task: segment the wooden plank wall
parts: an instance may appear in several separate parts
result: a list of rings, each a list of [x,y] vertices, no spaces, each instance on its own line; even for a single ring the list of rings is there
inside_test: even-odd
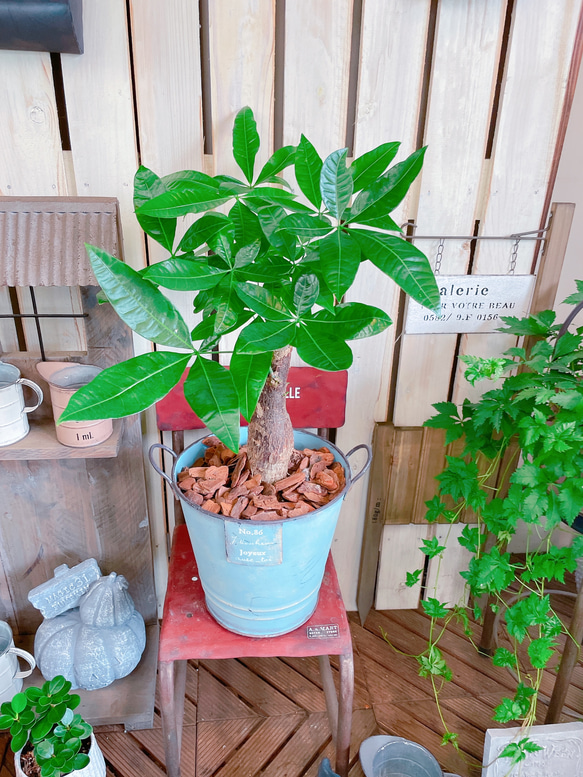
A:
[[[386,140],[402,140],[400,160],[424,143],[429,145],[423,174],[396,216],[401,223],[415,220],[419,235],[504,234],[538,227],[548,189],[560,123],[563,116],[582,0],[478,0],[469,4],[453,0],[275,0],[165,0],[102,0],[84,5],[85,52],[82,56],[0,51],[0,190],[1,194],[117,196],[120,201],[127,261],[137,269],[162,258],[160,247],[146,243],[132,212],[132,177],[139,162],[161,174],[187,168],[233,173],[230,133],[235,112],[246,103],[254,109],[262,137],[261,162],[280,144],[297,143],[303,131],[323,155],[346,145],[353,157]],[[368,265],[363,267],[349,296],[385,307],[397,324],[375,340],[357,342],[349,382],[346,425],[338,432],[338,444],[345,449],[371,440],[375,422],[391,422],[406,429],[399,444],[406,447],[423,434],[416,429],[430,415],[432,402],[466,394],[456,371],[456,353],[499,351],[499,337],[398,335],[404,305],[393,284]],[[367,481],[363,478],[348,497],[333,544],[346,605],[354,609],[367,496]],[[442,273],[506,273],[512,244],[481,244],[474,253],[465,239],[445,242]],[[172,502],[145,464],[159,600],[164,597],[168,531],[172,524]],[[143,419],[144,448],[160,438],[151,411]],[[0,322],[0,338],[5,351],[19,345],[12,324]],[[534,248],[521,244],[517,272],[529,272]],[[76,305],[75,297],[66,292],[67,301],[48,299],[46,305]],[[11,308],[7,290],[0,290],[0,313]],[[66,333],[55,328],[50,345],[56,349]],[[194,321],[187,302],[174,299],[190,322]],[[66,332],[68,346],[82,342],[82,334]],[[397,483],[394,501],[408,493],[406,483]],[[418,241],[433,257],[437,241]],[[415,490],[416,506],[429,485]],[[136,338],[137,353],[151,347]],[[36,348],[32,332],[27,332],[29,350]]]

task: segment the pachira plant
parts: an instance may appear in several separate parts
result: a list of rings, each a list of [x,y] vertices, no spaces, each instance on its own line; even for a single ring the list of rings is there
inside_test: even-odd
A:
[[[91,758],[82,750],[83,742],[92,735],[92,727],[74,710],[80,703],[79,695],[70,693],[71,683],[59,675],[43,684],[42,687],[28,687],[26,691],[15,694],[10,702],[4,702],[0,708],[0,729],[8,729],[11,735],[11,749],[15,754],[28,746],[32,749],[33,755],[42,777],[59,777],[81,769],[89,764]]]
[[[252,470],[269,482],[285,476],[293,442],[291,425],[285,409],[285,386],[293,347],[307,364],[329,371],[348,369],[353,359],[349,341],[378,334],[392,323],[385,311],[362,302],[344,302],[362,262],[370,261],[419,303],[432,309],[440,307],[438,290],[430,265],[422,252],[405,239],[389,213],[400,204],[421,169],[425,148],[389,168],[400,146],[396,141],[383,144],[347,164],[347,148],[334,151],[323,161],[312,144],[302,135],[299,144],[278,149],[255,176],[254,165],[260,142],[251,108],[243,108],[234,118],[233,154],[245,180],[188,170],[161,177],[141,166],[136,175],[134,201],[140,227],[169,252],[170,257],[139,272],[94,246],[87,247],[94,273],[106,297],[129,328],[158,345],[175,349],[150,352],[109,368],[73,396],[60,421],[122,417],[141,411],[168,394],[189,366],[184,395],[195,412],[229,449],[238,450],[240,413],[249,421],[248,455]],[[160,288],[193,293],[194,312],[202,314],[202,320],[192,331]],[[238,332],[228,369],[214,359],[224,336]],[[298,199],[280,173],[292,165],[303,199]],[[196,214],[180,240],[175,240],[178,218]]]
[[[417,657],[420,674],[431,679],[438,703],[442,684],[454,676],[439,645],[446,623],[459,618],[469,639],[473,641],[470,619],[490,618],[491,643],[485,646],[496,666],[507,667],[516,679],[516,691],[493,710],[493,720],[502,723],[514,721],[526,729],[535,722],[543,672],[559,651],[559,636],[567,631],[551,604],[551,590],[564,581],[565,573],[574,571],[583,552],[583,536],[568,530],[583,509],[583,327],[569,332],[570,321],[583,306],[583,281],[577,281],[577,291],[564,302],[576,306],[563,325],[555,323],[556,313],[550,309],[521,319],[506,316],[501,331],[524,339],[522,346],[509,349],[502,358],[461,357],[467,366],[465,376],[472,384],[482,379],[502,380],[501,386],[485,393],[477,403],[466,400],[460,408],[448,401],[434,405],[438,413],[424,425],[446,430],[445,444],[461,441],[459,454],[446,457],[446,467],[438,476],[438,493],[427,504],[426,520],[454,523],[463,518],[468,522],[457,541],[470,552],[468,567],[461,572],[470,601],[453,607],[437,598],[436,588],[427,591],[421,607],[432,618],[427,649]],[[538,747],[526,735],[501,753],[517,763]],[[421,550],[440,567],[449,536],[441,543],[435,538],[425,541]],[[520,525],[529,527],[526,553],[512,555],[507,547]],[[567,542],[553,543],[553,529],[564,527]],[[457,736],[445,724],[444,741],[457,745]],[[408,586],[420,580],[422,569],[408,573]]]

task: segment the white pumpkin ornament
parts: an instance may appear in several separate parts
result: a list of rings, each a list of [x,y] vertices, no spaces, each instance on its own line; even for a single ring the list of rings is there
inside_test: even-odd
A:
[[[144,620],[135,609],[133,601],[127,590],[128,584],[123,576],[113,573],[94,581],[79,601],[79,606],[53,618],[45,619],[35,634],[34,654],[41,673],[48,680],[60,674],[72,683],[73,688],[93,690],[107,686],[115,680],[128,675],[137,665],[145,647],[146,638]]]

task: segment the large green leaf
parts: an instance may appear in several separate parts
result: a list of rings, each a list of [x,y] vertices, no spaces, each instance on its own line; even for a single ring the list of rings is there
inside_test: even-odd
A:
[[[124,417],[144,410],[165,396],[179,381],[192,354],[159,351],[140,355],[102,371],[88,384],[75,392],[59,419],[59,423],[65,421],[92,420]]]
[[[358,191],[372,184],[386,169],[395,156],[400,146],[400,142],[389,142],[381,145],[355,159],[350,166],[349,170],[353,178],[354,186],[354,190]]]
[[[137,215],[156,216],[162,218],[169,218],[181,216],[191,213],[203,212],[216,207],[232,199],[233,195],[229,192],[222,194],[219,190],[218,183],[209,176],[195,171],[182,171],[161,179],[167,190],[163,193],[145,202],[137,211]]]
[[[426,256],[412,244],[400,238],[370,231],[351,229],[351,233],[357,240],[360,245],[363,256],[368,259],[382,271],[394,280],[398,285],[418,303],[432,310],[438,309],[440,304],[439,292],[435,278]]]
[[[182,291],[209,289],[217,285],[221,278],[228,271],[211,266],[203,259],[194,260],[177,257],[152,265],[145,270],[144,277],[156,284],[170,289]]]
[[[336,335],[346,340],[351,339],[360,339],[373,336],[385,330],[392,322],[389,316],[383,311],[376,307],[357,302],[348,302],[335,307],[333,312],[325,310],[319,311],[314,318],[319,323],[325,326],[329,326]]]
[[[232,220],[235,230],[235,239],[238,245],[245,246],[256,241],[260,241],[264,238],[260,223],[256,214],[242,202],[238,200],[233,206],[229,212],[229,216]]]
[[[351,235],[339,228],[319,242],[319,252],[322,268],[327,285],[333,292],[337,299],[341,299],[344,294],[352,285],[360,264],[361,254],[358,243],[353,239]]]
[[[243,310],[238,316],[231,328],[224,330],[217,336],[215,330],[216,316],[216,312],[211,315],[206,315],[192,331],[191,335],[192,341],[203,340],[198,349],[200,351],[210,350],[219,339],[220,337],[233,331],[244,325],[255,315],[253,312]]]
[[[294,288],[293,301],[299,316],[302,316],[310,311],[318,299],[320,292],[320,286],[317,276],[313,273],[307,273],[300,276],[295,284]]]
[[[326,218],[300,213],[295,213],[287,216],[281,222],[281,227],[291,232],[295,235],[302,239],[307,239],[326,236],[332,229],[330,222]]]
[[[261,170],[256,181],[256,185],[271,180],[275,175],[294,163],[296,147],[292,145],[288,145],[276,150]]]
[[[249,325],[244,328],[240,334],[236,344],[236,352],[243,354],[255,354],[277,350],[293,343],[296,331],[296,325],[293,323],[285,324],[279,321],[252,321]]]
[[[239,447],[239,429],[240,425],[239,398],[233,379],[228,370],[216,361],[199,356],[191,367],[187,378],[184,384],[184,396],[194,411],[208,428],[230,449],[237,452]]]
[[[134,177],[134,196],[133,203],[136,210],[142,205],[154,197],[165,192],[166,187],[158,176],[146,167],[140,165]],[[176,218],[165,219],[156,217],[152,217],[136,214],[138,222],[143,230],[151,237],[158,242],[167,250],[172,253],[177,221]]]
[[[282,221],[287,215],[286,211],[279,205],[267,206],[259,208],[255,211],[258,217],[263,233],[271,245],[278,247],[283,244],[283,238],[278,233]]]
[[[205,243],[207,243],[219,234],[225,231],[235,237],[235,227],[233,221],[227,216],[220,213],[210,212],[200,217],[188,229],[184,235],[179,245],[179,249],[186,252],[194,250]]]
[[[191,349],[191,343],[187,326],[179,312],[172,304],[153,284],[127,265],[101,249],[85,244],[95,276],[102,289],[120,317],[131,329],[147,339],[165,346]]]
[[[293,318],[293,314],[281,299],[264,287],[258,286],[248,283],[237,283],[237,293],[242,301],[250,308],[267,320],[285,322]]]
[[[365,224],[363,219],[372,217],[377,218],[392,211],[403,199],[407,193],[413,181],[421,170],[426,147],[423,147],[412,154],[405,160],[389,169],[386,173],[357,195],[351,208],[350,220]]]
[[[235,275],[238,280],[260,283],[267,283],[279,280],[288,277],[291,273],[293,268],[289,261],[280,256],[261,256],[251,264],[246,266],[240,271],[236,270]]]
[[[297,182],[301,190],[306,197],[316,208],[320,208],[322,201],[322,197],[320,189],[320,176],[323,163],[315,148],[307,138],[302,134],[296,152],[294,169]]]
[[[266,352],[259,354],[242,354],[235,351],[232,356],[230,364],[230,372],[238,392],[240,412],[249,421],[253,414],[271,365],[272,353]]]
[[[340,149],[331,153],[323,163],[320,178],[320,189],[323,200],[329,212],[340,221],[344,212],[350,201],[353,190],[353,179],[346,166],[347,149]]]
[[[236,252],[233,267],[240,270],[255,261],[259,253],[260,247],[260,240],[245,245]]]
[[[347,369],[351,366],[353,357],[350,347],[341,339],[332,335],[328,328],[315,323],[302,325],[298,331],[295,343],[299,357],[309,364],[319,369],[330,371],[335,371]]]
[[[233,155],[235,160],[245,176],[248,182],[252,183],[255,158],[259,149],[260,144],[260,140],[252,110],[248,107],[244,107],[237,114],[235,118],[233,130]]]
[[[381,201],[370,207],[363,213],[354,218],[354,222],[358,224],[373,227],[376,229],[385,230],[393,232],[397,232],[402,234],[402,230],[399,224],[396,223],[387,212],[386,207],[381,199]],[[350,215],[345,215],[345,221],[350,222],[353,220]]]

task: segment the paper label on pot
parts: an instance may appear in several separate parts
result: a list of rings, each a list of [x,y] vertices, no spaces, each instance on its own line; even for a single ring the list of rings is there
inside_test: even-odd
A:
[[[268,525],[264,524],[259,525],[249,521],[242,524],[229,521],[225,521],[225,535],[227,560],[232,563],[245,564],[251,564],[267,566],[282,564],[282,528],[281,524]]]

